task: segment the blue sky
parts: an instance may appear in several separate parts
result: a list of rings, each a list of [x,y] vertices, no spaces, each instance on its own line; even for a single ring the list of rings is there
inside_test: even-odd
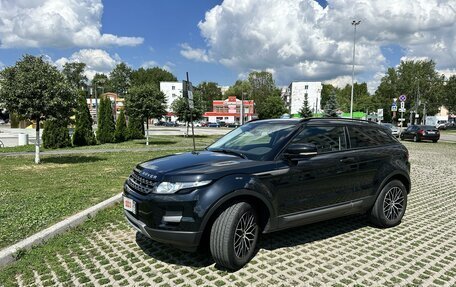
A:
[[[456,62],[454,49],[456,24],[456,4],[452,0],[380,1],[355,0],[351,1],[333,0],[315,2],[311,0],[266,0],[148,1],[144,0],[122,1],[82,0],[76,3],[65,0],[22,1],[2,0],[0,7],[0,61],[3,66],[13,65],[25,53],[44,55],[59,67],[67,61],[85,61],[88,65],[88,77],[97,72],[107,73],[122,60],[133,68],[157,66],[170,70],[180,81],[189,72],[191,80],[196,84],[202,81],[213,81],[223,85],[232,85],[237,79],[245,77],[252,70],[266,70],[272,72],[278,85],[287,85],[292,81],[324,81],[340,86],[349,82],[351,74],[353,39],[353,28],[350,23],[354,18],[362,21],[357,30],[356,80],[368,82],[370,89],[374,91],[386,69],[399,64],[401,60],[432,59],[436,62],[438,70],[447,75],[454,74]]]

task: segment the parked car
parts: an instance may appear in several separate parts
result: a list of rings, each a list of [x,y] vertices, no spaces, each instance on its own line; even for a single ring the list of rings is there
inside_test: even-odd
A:
[[[240,126],[240,123],[238,122],[229,122],[231,123],[227,123],[226,126],[232,128],[236,128]]]
[[[435,126],[437,129],[442,130],[446,130],[449,125],[448,121],[446,120],[438,120]]]
[[[398,127],[390,123],[381,123],[381,125],[387,127],[395,137],[399,137],[400,132]]]
[[[217,122],[219,125],[219,127],[226,127],[227,125],[228,124],[224,121],[217,121]]]
[[[163,125],[167,127],[175,127],[179,126],[177,122],[169,121],[167,123],[166,121]]]
[[[400,136],[401,140],[411,139],[415,142],[418,142],[424,140],[431,140],[435,143],[437,143],[440,138],[440,134],[439,130],[435,127],[434,126],[414,125],[410,125],[406,130],[402,132]]]
[[[124,186],[123,201],[125,216],[134,229],[156,241],[173,245],[181,249],[195,251],[199,244],[208,240],[211,253],[217,265],[234,270],[241,268],[254,256],[260,233],[269,233],[288,228],[352,214],[366,214],[373,223],[381,227],[391,227],[399,225],[406,209],[408,194],[410,190],[410,164],[408,150],[383,127],[377,124],[364,121],[347,119],[283,119],[263,120],[250,122],[232,131],[202,151],[171,155],[137,164]]]
[[[216,128],[220,127],[219,123],[217,123],[209,122],[207,126],[208,127],[218,127]]]

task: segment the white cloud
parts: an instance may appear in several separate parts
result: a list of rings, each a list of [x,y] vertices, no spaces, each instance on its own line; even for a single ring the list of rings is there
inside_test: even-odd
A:
[[[456,2],[452,0],[417,0],[413,1],[401,0],[327,0],[328,6],[323,8],[314,0],[226,0],[206,13],[205,18],[198,26],[208,46],[201,48],[195,48],[183,43],[181,53],[184,57],[198,61],[216,61],[234,70],[239,74],[245,74],[252,70],[260,70],[271,69],[275,71],[278,84],[285,84],[297,80],[323,80],[343,78],[351,75],[353,40],[353,27],[350,22],[354,19],[360,19],[361,23],[357,28],[356,59],[355,75],[376,75],[385,72],[386,60],[381,50],[382,45],[396,44],[403,48],[407,57],[427,57],[435,60],[438,67],[447,68],[456,66],[456,33]],[[377,83],[379,79],[372,79],[370,88]]]
[[[106,51],[99,49],[83,49],[79,51],[74,53],[68,58],[63,57],[54,62],[59,69],[62,69],[63,65],[68,62],[81,62],[86,64],[85,74],[90,81],[96,73],[102,73],[108,75],[115,67],[121,60],[116,53],[114,56],[109,55]]]
[[[196,49],[192,48],[189,44],[185,43],[184,42],[181,46],[182,50],[180,51],[181,55],[188,59],[189,59],[201,62],[208,62],[212,61],[207,53],[207,51],[202,49]]]
[[[114,35],[101,33],[101,20],[103,9],[102,0],[45,0],[41,1],[33,0],[28,1],[6,0],[0,1],[0,36],[2,48],[29,47],[98,47],[115,45],[118,46],[135,46],[143,43],[143,38],[139,37],[121,37]]]
[[[158,63],[152,60],[144,62],[141,66],[141,68],[145,68],[144,69],[155,67],[158,66]]]

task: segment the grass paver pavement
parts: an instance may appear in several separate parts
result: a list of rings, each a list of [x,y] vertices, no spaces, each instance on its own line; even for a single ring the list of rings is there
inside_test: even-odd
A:
[[[188,253],[148,240],[129,227],[123,218],[121,206],[117,206],[101,212],[94,218],[73,230],[51,240],[46,244],[25,253],[19,261],[0,271],[0,285],[11,286],[49,286],[53,285],[74,286],[456,286],[456,184],[454,180],[456,155],[456,144],[407,143],[412,164],[412,192],[409,197],[408,209],[401,225],[388,229],[381,229],[370,226],[364,216],[353,216],[319,223],[262,236],[258,252],[251,262],[239,271],[232,273],[217,269],[207,252]]]

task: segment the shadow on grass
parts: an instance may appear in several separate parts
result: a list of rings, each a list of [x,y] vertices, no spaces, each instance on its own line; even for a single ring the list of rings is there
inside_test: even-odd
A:
[[[176,144],[177,142],[178,141],[166,140],[155,140],[151,139],[153,140],[149,140],[149,145],[161,145]],[[135,142],[135,144],[146,145],[146,144],[145,140],[144,142]]]
[[[138,232],[136,234],[136,242],[145,254],[157,260],[172,264],[202,268],[200,267],[206,267],[214,263],[210,254],[208,250],[198,250],[198,252],[188,252],[180,250],[172,246],[163,244],[150,239]]]
[[[67,156],[56,156],[48,157],[48,156],[41,159],[41,162],[44,163],[65,164],[73,164],[88,163],[101,161],[105,161],[106,159],[100,157],[94,156],[85,156],[73,155],[69,155]]]
[[[350,232],[370,225],[365,215],[355,215],[317,223],[275,232],[273,233],[261,235],[254,254],[256,254],[259,250],[264,249],[272,251],[280,248],[297,246],[316,242]],[[149,256],[155,259],[168,263],[196,267],[206,267],[214,263],[207,244],[199,248],[197,253],[191,253],[179,250],[170,246],[156,242],[144,236],[139,231],[136,235],[136,241],[139,247]],[[216,265],[219,270],[231,272],[224,268]]]

